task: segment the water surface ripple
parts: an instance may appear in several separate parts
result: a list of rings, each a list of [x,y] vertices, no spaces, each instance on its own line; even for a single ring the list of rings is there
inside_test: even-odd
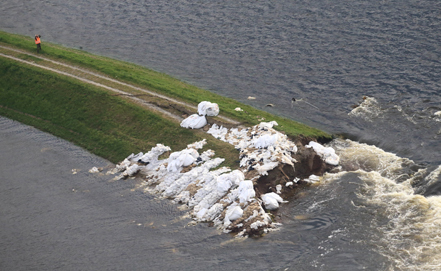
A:
[[[352,139],[376,145],[384,150],[415,161],[418,165],[407,173],[426,166],[431,171],[441,165],[441,115],[435,114],[441,111],[441,2],[436,0],[370,1],[355,0],[279,1],[226,1],[68,0],[8,0],[0,2],[0,29],[29,36],[41,33],[43,43],[49,41],[103,55],[132,62],[164,72],[206,89],[268,111],[335,133],[341,133]],[[376,172],[348,172],[317,188],[305,191],[278,212],[283,228],[260,239],[234,240],[205,225],[187,226],[188,220],[177,220],[183,213],[168,201],[157,201],[151,196],[134,191],[131,182],[111,182],[104,176],[91,175],[87,171],[90,167],[108,163],[68,143],[0,117],[0,150],[1,196],[0,269],[28,270],[35,269],[90,270],[126,269],[169,270],[332,270],[437,270],[439,264],[436,244],[439,237],[438,214],[441,207],[439,198],[416,196],[406,183],[387,182]],[[440,194],[439,174],[425,194]],[[356,163],[374,163],[379,157],[391,155],[374,151],[372,161],[351,159]],[[255,96],[257,100],[248,100],[247,96]],[[78,174],[72,174],[72,169],[79,169]],[[406,215],[416,216],[411,222]],[[433,248],[426,252],[424,245]],[[271,102],[275,107],[264,107]]]
[[[92,0],[79,1],[59,0],[55,1],[18,0],[0,2],[0,29],[31,36],[39,32],[45,40],[133,62],[171,74],[181,79],[218,93],[289,118],[301,121],[332,133],[343,133],[358,140],[375,144],[385,149],[422,162],[440,164],[439,151],[440,122],[433,121],[433,114],[441,109],[440,86],[441,60],[441,2],[434,0],[412,1],[350,1],[346,0],[332,1],[230,1],[148,1],[122,0],[118,1]],[[386,115],[372,122],[348,116],[352,106],[359,103],[364,95],[376,98]],[[314,107],[302,102],[291,104],[292,97],[311,103]],[[273,103],[275,107],[265,108],[266,103]],[[247,100],[247,96],[255,96],[257,100]],[[400,111],[389,110],[399,107]]]

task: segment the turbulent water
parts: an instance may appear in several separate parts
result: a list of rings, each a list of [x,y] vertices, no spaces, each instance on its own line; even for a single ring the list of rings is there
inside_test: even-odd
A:
[[[118,1],[90,0],[78,1],[60,0],[56,1],[17,0],[0,2],[0,29],[30,36],[41,33],[43,43],[49,41],[137,63],[172,75],[199,86],[265,110],[294,119],[336,134],[342,134],[354,141],[337,140],[331,143],[342,159],[342,173],[325,176],[320,186],[309,189],[281,209],[279,214],[284,225],[281,230],[255,242],[266,243],[259,248],[235,243],[230,256],[241,251],[252,258],[242,257],[237,267],[247,266],[245,262],[261,258],[272,263],[267,265],[260,261],[261,269],[324,270],[354,270],[358,269],[381,270],[439,270],[441,254],[439,245],[440,227],[441,161],[439,140],[441,133],[441,2],[437,1],[205,1]],[[227,257],[212,261],[214,266],[226,264]],[[247,96],[255,96],[256,100],[248,100]],[[264,107],[271,102],[275,107]]]

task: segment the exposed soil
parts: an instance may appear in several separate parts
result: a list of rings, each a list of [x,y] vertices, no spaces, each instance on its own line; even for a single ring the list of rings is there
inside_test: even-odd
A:
[[[267,173],[269,175],[262,176],[254,181],[256,193],[256,196],[260,197],[260,195],[271,192],[276,192],[276,187],[279,183],[283,187],[281,194],[282,198],[287,199],[294,194],[296,189],[308,185],[308,183],[302,180],[307,178],[311,175],[322,176],[325,172],[329,172],[335,169],[335,167],[327,164],[322,160],[320,156],[315,153],[313,149],[308,149],[302,145],[298,145],[298,151],[293,157],[298,161],[293,166],[286,164],[280,164],[275,168]],[[286,182],[292,182],[295,178],[299,178],[301,180],[286,188]],[[250,177],[251,173],[246,177]]]

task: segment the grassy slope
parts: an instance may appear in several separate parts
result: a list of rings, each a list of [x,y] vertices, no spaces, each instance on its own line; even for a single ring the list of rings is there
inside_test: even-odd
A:
[[[0,57],[0,114],[44,130],[73,142],[93,152],[114,162],[118,161],[132,152],[146,151],[157,143],[162,143],[176,150],[203,138],[209,139],[208,147],[214,149],[219,156],[227,158],[229,166],[238,166],[234,162],[237,158],[237,152],[230,146],[212,139],[199,131],[193,131],[180,128],[179,124],[173,123],[126,101],[112,96],[96,88],[69,78],[17,63]],[[287,119],[278,117],[232,100],[198,88],[157,72],[132,64],[89,54],[85,52],[47,43],[43,41],[41,54],[46,57],[80,66],[92,70],[97,70],[114,78],[141,86],[197,105],[201,101],[206,100],[218,103],[222,114],[243,121],[247,126],[259,123],[258,118],[263,117],[267,120],[276,120],[279,124],[278,128],[293,136],[301,135],[326,139],[329,135],[321,131]],[[35,53],[35,45],[31,38],[0,32],[0,44],[10,46]],[[245,112],[234,111],[235,107],[241,107]]]
[[[238,152],[230,145],[207,136],[202,132],[183,129],[176,123],[165,119],[144,109],[89,85],[80,83],[74,80],[6,59],[0,59],[0,115],[8,117],[33,126],[75,143],[96,154],[113,162],[120,161],[132,152],[147,151],[158,143],[172,147],[172,150],[179,150],[196,141],[207,138],[208,142],[207,147],[215,150],[218,156],[228,158],[227,166],[236,167]]]
[[[157,91],[178,99],[186,101],[195,105],[204,100],[217,103],[219,106],[223,115],[243,121],[245,124],[252,125],[259,123],[258,119],[263,117],[267,120],[275,120],[280,124],[276,128],[284,131],[290,136],[303,135],[318,138],[322,137],[326,138],[331,136],[322,131],[285,118],[279,117],[233,100],[196,87],[173,78],[165,74],[150,70],[137,65],[100,56],[92,55],[86,52],[79,50],[71,49],[48,43],[42,41],[43,50],[41,54],[47,57],[60,61],[65,61],[86,68],[99,71],[111,77]],[[4,43],[30,52],[35,53],[36,49],[32,38],[6,33],[0,31],[0,44]],[[245,112],[238,112],[233,109],[240,106]]]

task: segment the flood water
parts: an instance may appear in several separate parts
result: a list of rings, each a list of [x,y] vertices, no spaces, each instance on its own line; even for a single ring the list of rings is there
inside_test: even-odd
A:
[[[376,267],[385,265],[377,253],[364,248],[365,244],[355,242],[363,239],[364,232],[359,232],[357,239],[349,233],[354,229],[353,215],[357,213],[357,219],[369,219],[369,214],[359,212],[349,204],[350,197],[339,201],[336,192],[351,194],[343,179],[331,191],[327,189],[313,195],[305,195],[303,199],[285,207],[279,214],[284,217],[284,226],[262,238],[236,239],[204,224],[189,225],[191,219],[184,217],[185,213],[169,200],[160,200],[149,194],[136,189],[137,180],[113,181],[113,175],[88,173],[92,166],[111,168],[112,164],[81,149],[68,142],[6,118],[0,117],[1,180],[0,193],[1,197],[0,266],[2,270],[242,270],[310,270],[314,267],[325,271],[321,266],[352,270],[365,266]],[[327,204],[319,204],[307,211],[303,206],[310,206],[318,198],[326,198]]]
[[[433,122],[434,113],[441,110],[440,84],[441,64],[441,2],[435,0],[375,1],[349,0],[329,1],[288,1],[158,1],[126,0],[113,1],[103,0],[69,1],[6,0],[1,3],[0,30],[32,36],[38,32],[44,40],[140,64],[161,71],[209,90],[333,133],[343,133],[359,141],[372,143],[386,150],[423,162],[441,164],[439,140],[441,124]],[[374,97],[378,102],[379,113],[369,120],[348,116],[354,105],[359,103],[363,96]],[[291,104],[292,97],[302,101]],[[275,104],[271,109],[264,106],[269,103]],[[257,100],[248,100],[247,96],[254,96]]]
[[[280,210],[284,227],[262,238],[229,243],[230,237],[204,225],[189,228],[184,220],[174,221],[182,215],[171,203],[154,200],[151,196],[133,190],[133,182],[109,183],[105,176],[98,177],[87,173],[90,167],[108,163],[65,143],[56,153],[40,151],[60,141],[45,135],[35,137],[29,128],[19,128],[2,118],[0,142],[2,173],[8,180],[1,189],[3,207],[8,201],[17,202],[2,211],[2,223],[10,222],[8,230],[2,230],[2,256],[0,266],[24,270],[39,269],[44,264],[62,269],[121,269],[125,266],[141,269],[227,269],[284,270],[439,270],[440,203],[441,125],[441,1],[324,1],[138,1],[132,0],[110,1],[98,0],[68,1],[7,0],[0,3],[0,29],[29,36],[41,33],[43,42],[48,41],[136,63],[171,75],[206,89],[251,105],[353,139],[352,143],[332,142],[344,160],[344,172],[336,176],[325,177],[321,186],[305,191],[304,196],[292,201]],[[34,149],[31,161],[27,161],[27,152],[39,140],[47,144]],[[137,226],[153,223],[168,225],[164,227]],[[358,143],[368,143],[380,148],[369,147]],[[70,171],[75,168],[81,169],[76,175]],[[83,268],[76,268],[75,264],[83,264]],[[68,254],[66,244],[72,245]],[[264,107],[271,102],[275,107]]]

